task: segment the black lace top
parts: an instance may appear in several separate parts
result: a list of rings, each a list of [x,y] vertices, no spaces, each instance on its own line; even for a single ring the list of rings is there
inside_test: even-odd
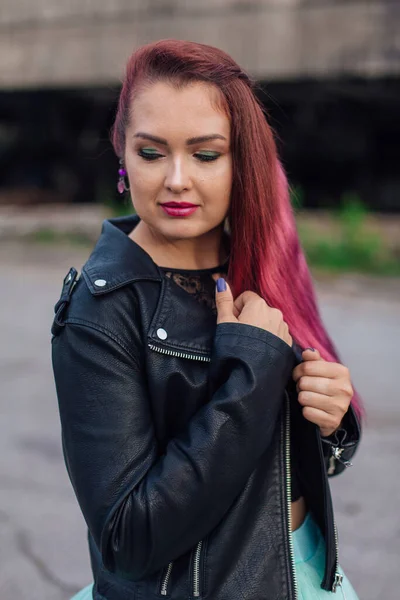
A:
[[[198,270],[191,270],[175,269],[164,267],[160,267],[161,271],[176,284],[195,297],[198,302],[208,307],[216,314],[217,312],[215,302],[215,288],[216,284],[211,274],[217,273],[226,274],[228,269],[228,264],[229,258],[222,265],[213,268]],[[292,447],[291,464],[291,496],[293,502],[301,496],[300,486],[297,471],[296,455]]]
[[[169,277],[173,281],[187,292],[191,294],[200,303],[210,308],[216,315],[215,294],[215,288],[216,284],[211,274],[218,273],[227,274],[227,263],[218,267],[201,270],[189,270],[161,268],[165,276]]]

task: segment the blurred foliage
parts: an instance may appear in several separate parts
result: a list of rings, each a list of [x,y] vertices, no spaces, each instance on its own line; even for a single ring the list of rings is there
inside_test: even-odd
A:
[[[328,235],[324,232],[312,231],[308,224],[299,227],[299,234],[310,267],[317,267],[332,271],[352,271],[383,275],[400,275],[400,259],[388,245],[382,235],[368,230],[366,223],[368,212],[358,195],[354,193],[347,193],[342,196],[340,206],[337,211],[332,211],[333,223],[336,223],[335,232]]]

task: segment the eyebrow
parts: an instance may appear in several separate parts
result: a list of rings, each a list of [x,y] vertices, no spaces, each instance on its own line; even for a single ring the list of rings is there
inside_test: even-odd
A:
[[[196,137],[190,138],[186,140],[186,145],[192,145],[209,141],[219,139],[227,141],[227,138],[220,134],[212,134]],[[166,145],[167,147],[168,143],[167,140],[153,135],[142,132],[139,132],[134,135],[135,138],[147,139],[159,144]]]

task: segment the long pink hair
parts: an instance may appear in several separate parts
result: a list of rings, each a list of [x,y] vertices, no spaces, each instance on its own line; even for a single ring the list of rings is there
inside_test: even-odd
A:
[[[215,47],[192,42],[168,39],[142,46],[132,54],[128,62],[112,133],[112,141],[117,155],[123,158],[125,150],[125,135],[133,99],[141,87],[162,80],[179,87],[195,82],[205,82],[220,89],[221,108],[226,111],[231,123],[231,149],[233,160],[233,177],[229,221],[231,235],[228,280],[235,298],[245,290],[251,290],[263,297],[268,304],[281,310],[293,338],[301,348],[316,347],[326,361],[340,362],[337,351],[322,322],[311,277],[299,239],[290,199],[288,182],[277,153],[273,132],[267,121],[266,115],[254,92],[254,83],[229,55]],[[360,418],[364,412],[360,396],[355,391],[352,403],[357,414]]]

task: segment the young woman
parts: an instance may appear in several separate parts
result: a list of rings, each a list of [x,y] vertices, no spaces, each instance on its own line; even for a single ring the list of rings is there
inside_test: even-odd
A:
[[[274,138],[247,74],[226,54],[217,48],[190,42],[165,40],[139,48],[128,62],[113,133],[114,148],[121,161],[118,188],[122,192],[129,187],[136,214],[104,221],[101,236],[80,277],[73,267],[66,276],[52,327],[52,358],[59,405],[66,466],[87,526],[94,582],[75,595],[75,600],[150,600],[167,595],[171,600],[202,598],[213,600],[260,600],[325,598],[335,591],[337,598],[358,598],[339,565],[337,535],[328,480],[348,466],[360,438],[359,419],[361,408],[347,368],[338,362],[337,354],[321,322],[308,268],[300,246],[289,199],[287,181],[277,156]]]

